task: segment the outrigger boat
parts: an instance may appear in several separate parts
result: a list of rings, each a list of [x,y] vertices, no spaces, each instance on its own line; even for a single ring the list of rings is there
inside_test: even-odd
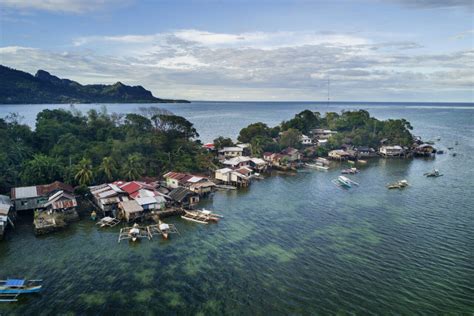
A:
[[[440,174],[438,169],[435,169],[431,172],[425,173],[424,176],[429,177],[439,177],[444,175],[442,174]]]
[[[9,279],[5,280],[0,280],[0,302],[15,302],[18,300],[18,296],[22,294],[26,294],[37,293],[41,291],[42,287],[42,280],[36,280],[14,279]]]
[[[211,221],[214,222],[218,222],[223,216],[216,214],[209,210],[203,209],[201,210],[193,211],[185,210],[185,214],[180,217],[182,218],[191,221],[197,222],[202,224],[206,224]]]
[[[360,159],[356,161],[359,163],[362,164],[367,164],[367,160],[364,160]]]
[[[126,227],[121,229],[119,235],[118,241],[120,244],[120,241],[124,239],[128,239],[134,242],[141,239],[142,238],[146,238],[150,239],[149,231],[145,228],[141,227],[136,223],[131,227]]]
[[[319,163],[325,165],[329,165],[330,163],[330,161],[328,159],[320,157],[319,156],[316,160],[316,163]]]
[[[120,223],[120,220],[118,219],[107,216],[103,218],[99,220],[96,224],[101,226],[99,227],[104,227],[108,226],[109,227],[113,227]]]
[[[387,188],[390,189],[400,189],[404,188],[408,186],[408,181],[406,180],[401,180],[394,183],[387,185]]]
[[[327,166],[325,166],[321,163],[317,162],[313,164],[309,163],[305,163],[305,167],[319,170],[327,170],[330,168]]]
[[[344,176],[340,176],[336,179],[333,179],[332,182],[339,187],[350,188],[354,185],[358,186],[359,184],[356,182]]]
[[[359,170],[357,168],[353,167],[353,168],[344,169],[340,172],[343,174],[354,174],[359,173]]]

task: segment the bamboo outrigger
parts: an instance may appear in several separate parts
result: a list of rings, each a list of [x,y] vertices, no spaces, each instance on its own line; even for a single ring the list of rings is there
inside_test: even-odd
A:
[[[209,210],[203,209],[204,210],[197,211],[193,211],[185,210],[185,213],[181,218],[203,224],[206,224],[211,221],[214,222],[218,222],[223,216],[216,214]]]
[[[151,239],[151,237],[149,233],[147,228],[143,227],[141,227],[137,224],[136,223],[131,227],[129,227],[121,228],[119,235],[118,241],[120,244],[121,240],[127,239],[130,240],[134,242],[143,238]]]
[[[153,236],[157,235],[161,235],[163,239],[168,239],[170,233],[177,233],[179,236],[179,232],[175,226],[176,225],[164,223],[160,220],[159,219],[159,223],[155,225],[151,225],[147,226],[147,230],[150,237],[153,238]]]
[[[120,223],[120,220],[116,218],[112,218],[112,217],[107,216],[103,218],[99,220],[96,224],[101,226],[99,227],[113,227]]]

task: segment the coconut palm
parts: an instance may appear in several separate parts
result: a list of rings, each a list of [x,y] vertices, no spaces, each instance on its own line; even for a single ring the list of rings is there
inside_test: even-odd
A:
[[[75,175],[75,179],[79,182],[80,185],[86,185],[90,183],[92,181],[93,175],[91,160],[86,158],[82,158],[80,162],[78,163],[77,167],[77,171]]]
[[[111,157],[104,157],[101,164],[99,168],[99,170],[105,174],[107,180],[110,181],[113,179],[113,175],[115,174],[117,170],[116,168],[116,164],[113,158]]]
[[[124,177],[128,180],[132,180],[136,179],[140,177],[144,171],[143,161],[143,157],[140,154],[137,153],[129,155],[123,167],[122,172]]]

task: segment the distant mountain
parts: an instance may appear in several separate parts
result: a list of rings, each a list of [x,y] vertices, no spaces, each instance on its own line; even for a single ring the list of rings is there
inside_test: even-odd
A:
[[[102,85],[98,84],[90,85],[82,85],[74,81],[66,79],[61,79],[43,70],[38,70],[35,76],[28,73],[0,65],[0,104],[24,104],[59,103],[189,103],[189,101],[183,100],[178,100],[162,99],[154,97],[151,92],[145,89],[141,86],[128,86],[118,82],[112,85]]]

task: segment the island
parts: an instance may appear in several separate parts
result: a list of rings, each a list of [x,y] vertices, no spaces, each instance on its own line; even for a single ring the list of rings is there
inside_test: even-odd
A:
[[[44,70],[38,70],[35,76],[28,73],[0,65],[0,104],[47,104],[80,103],[191,103],[186,100],[163,99],[154,97],[152,93],[141,86],[129,86],[119,82],[112,85],[95,84],[89,85],[81,85],[80,83],[67,79],[62,79],[55,76]]]

